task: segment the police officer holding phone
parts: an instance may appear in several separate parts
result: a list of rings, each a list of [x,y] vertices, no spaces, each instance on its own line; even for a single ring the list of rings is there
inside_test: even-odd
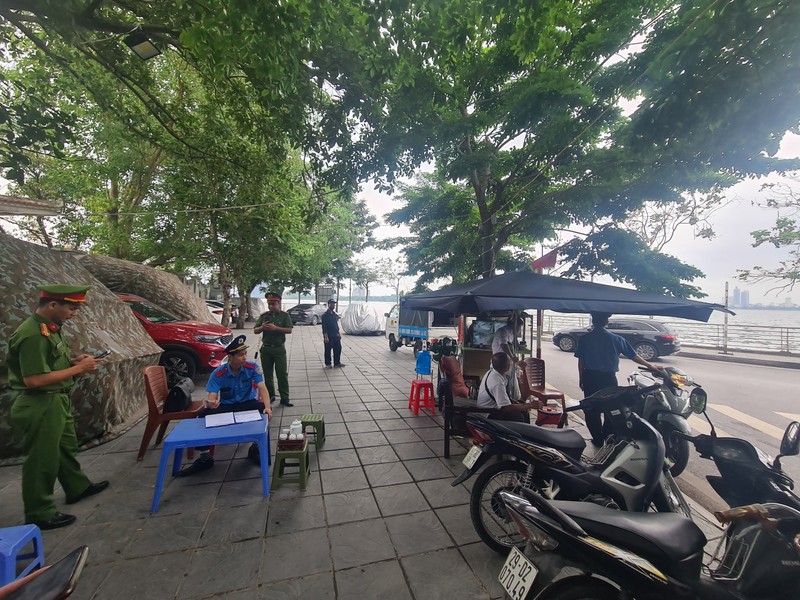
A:
[[[77,520],[75,516],[58,512],[54,502],[54,485],[57,478],[65,492],[67,505],[103,491],[109,485],[108,481],[92,483],[82,470],[76,458],[78,447],[70,396],[75,377],[95,371],[100,361],[88,353],[72,357],[62,334],[62,325],[74,317],[85,302],[89,286],[61,285],[41,285],[39,303],[35,313],[20,324],[9,340],[7,359],[10,387],[18,393],[11,407],[11,419],[14,430],[22,436],[24,456],[22,472],[22,490],[26,523],[36,524],[41,529],[54,529],[68,525]]]

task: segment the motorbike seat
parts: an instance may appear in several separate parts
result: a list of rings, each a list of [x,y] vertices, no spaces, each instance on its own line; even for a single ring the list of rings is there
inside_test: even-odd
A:
[[[573,429],[556,429],[527,424],[508,421],[503,421],[502,426],[518,434],[527,440],[537,442],[549,447],[553,447],[569,451],[570,450],[576,451],[579,457],[586,446],[586,442],[578,432]],[[493,423],[497,424],[497,420]]]
[[[702,559],[702,552],[707,540],[703,532],[692,520],[675,513],[637,513],[611,509],[587,502],[561,501],[553,501],[552,503],[575,520],[589,535],[627,549],[648,560],[667,573],[676,574],[682,578],[693,573],[698,573]]]

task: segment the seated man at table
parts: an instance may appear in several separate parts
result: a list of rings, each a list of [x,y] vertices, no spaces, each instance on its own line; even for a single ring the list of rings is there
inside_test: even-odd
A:
[[[489,417],[494,419],[530,423],[529,411],[540,407],[539,402],[513,403],[509,397],[507,385],[506,374],[512,367],[511,358],[504,352],[498,352],[493,354],[491,359],[492,367],[483,378],[479,387],[477,404],[478,408],[494,408],[498,410]]]
[[[224,350],[229,359],[210,374],[206,389],[208,395],[205,401],[205,406],[198,415],[202,417],[208,414],[257,410],[272,417],[268,393],[260,366],[254,361],[247,361],[247,352],[246,337],[242,335],[235,338]],[[190,465],[179,472],[178,477],[188,476],[213,467],[214,460],[209,451],[209,447],[199,447],[200,456]],[[253,443],[248,452],[248,458],[256,464],[260,464],[258,446]]]

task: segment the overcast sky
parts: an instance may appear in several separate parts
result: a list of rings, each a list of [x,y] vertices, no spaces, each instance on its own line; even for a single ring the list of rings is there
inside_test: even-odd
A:
[[[765,196],[758,191],[765,182],[779,181],[778,176],[758,180],[747,180],[729,189],[728,196],[734,200],[713,216],[711,222],[717,236],[712,240],[695,240],[689,228],[679,234],[664,250],[703,271],[707,276],[697,284],[707,295],[707,301],[722,302],[725,282],[728,281],[731,296],[735,287],[750,290],[750,303],[781,304],[788,296],[795,304],[800,304],[800,286],[793,292],[768,291],[776,284],[753,284],[737,281],[736,270],[756,266],[777,266],[780,260],[788,256],[789,248],[778,249],[765,245],[753,249],[750,232],[757,229],[768,229],[775,223],[776,211],[759,207],[755,203]],[[406,234],[407,229],[384,226],[382,216],[397,207],[389,195],[378,193],[371,185],[366,185],[361,195],[372,213],[378,218],[381,225],[375,234],[378,239]],[[800,136],[787,133],[778,156],[785,158],[800,158]],[[364,255],[369,257],[396,256],[396,252],[381,251],[370,249]],[[390,289],[372,285],[371,294],[380,294],[390,293]],[[404,282],[405,290],[413,286],[413,277]]]

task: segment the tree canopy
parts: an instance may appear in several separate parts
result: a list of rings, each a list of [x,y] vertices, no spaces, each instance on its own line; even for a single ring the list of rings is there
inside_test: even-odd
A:
[[[384,190],[395,190],[398,176],[414,176],[423,163],[433,163],[436,173],[399,188],[402,205],[387,220],[409,225],[415,236],[399,240],[411,274],[423,269],[421,287],[443,274],[457,280],[519,267],[529,261],[533,245],[576,223],[590,234],[569,247],[573,275],[608,271],[623,281],[680,295],[697,295],[697,269],[650,253],[658,243],[643,244],[634,227],[619,227],[644,205],[680,206],[687,198],[753,176],[800,167],[798,162],[774,158],[782,135],[800,125],[800,3],[789,0],[543,0],[524,4],[507,0],[289,0],[281,2],[106,0],[0,0],[0,171],[34,195],[64,198],[73,212],[50,232],[35,222],[33,231],[114,255],[177,269],[213,258],[244,284],[269,272],[268,280],[306,290],[324,272],[331,274],[367,241],[371,223],[363,205],[353,200],[359,181],[376,176]],[[144,63],[123,42],[131,34],[145,34],[164,54]]]
[[[456,11],[457,2],[446,3],[422,17],[413,13],[392,26],[424,29],[423,44],[397,42],[410,67],[408,78],[390,94],[376,161],[386,165],[387,182],[395,169],[410,171],[423,160],[435,161],[438,185],[402,189],[403,207],[390,214],[389,221],[433,234],[408,242],[404,249],[412,266],[431,256],[456,278],[491,274],[517,250],[529,251],[535,241],[555,236],[555,230],[573,223],[608,231],[609,223],[623,221],[646,202],[677,203],[687,194],[729,184],[742,177],[795,168],[798,162],[773,158],[782,135],[799,125],[800,43],[793,32],[800,21],[800,6],[787,0],[693,1],[600,0],[593,2],[548,2],[549,11],[502,2],[467,3],[471,10]],[[609,244],[601,243],[571,257],[578,262],[574,273],[585,273]],[[629,258],[628,281],[646,270],[649,253],[639,251]],[[449,227],[431,227],[430,213],[442,214],[447,204],[455,210]],[[668,279],[647,285],[693,295],[698,288],[671,285]],[[635,99],[638,107],[627,116],[618,107],[621,98]],[[616,245],[632,233],[614,232]],[[692,279],[701,273],[684,268],[682,275]],[[631,251],[638,246],[632,238],[624,243]],[[448,248],[458,249],[451,257],[439,253]]]

